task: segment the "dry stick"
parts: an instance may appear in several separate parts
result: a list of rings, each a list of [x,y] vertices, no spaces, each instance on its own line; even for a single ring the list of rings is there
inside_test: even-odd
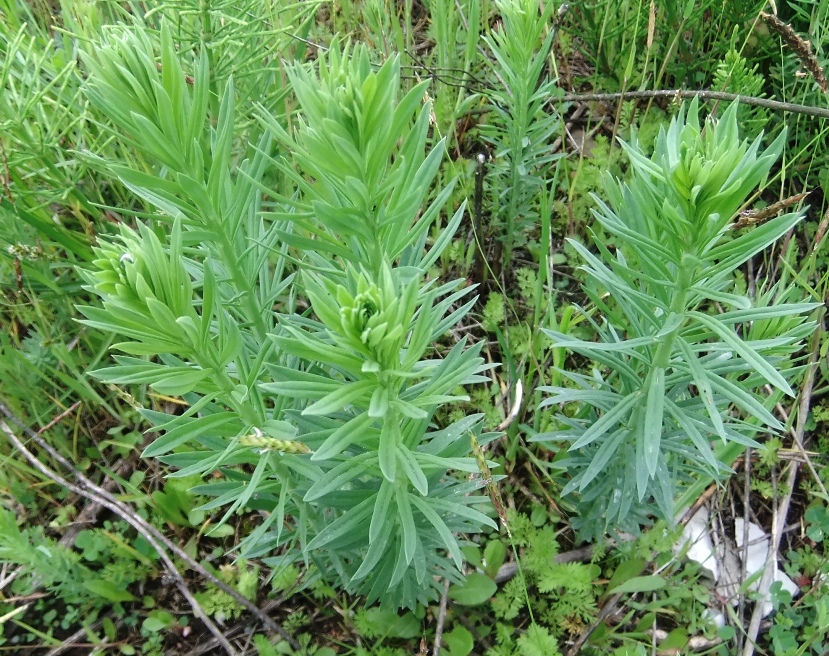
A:
[[[55,417],[47,424],[38,430],[36,434],[41,435],[52,428],[81,406],[81,402],[79,401],[71,405],[71,406]]]
[[[827,80],[819,61],[813,52],[810,41],[804,39],[789,25],[780,20],[775,14],[771,14],[761,11],[760,16],[771,30],[777,33],[783,40],[795,53],[820,87],[823,92],[827,94]]]
[[[85,526],[94,525],[103,507],[97,503],[88,503],[66,528],[63,535],[59,540],[59,544],[69,547],[73,546],[78,536]],[[122,477],[131,470],[135,462],[134,454],[130,454],[128,457],[120,460],[116,463],[112,470],[115,475]],[[116,480],[112,478],[107,478],[103,485],[105,490],[110,492],[115,490],[118,484]]]
[[[594,550],[594,545],[589,545],[578,549],[558,554],[554,558],[554,563],[559,564],[590,561]],[[518,570],[516,561],[512,561],[504,564],[500,567],[493,580],[499,585],[511,579],[516,575]],[[605,544],[610,544],[614,541],[609,541]]]
[[[807,466],[815,482],[818,486],[821,492],[825,498],[829,498],[829,492],[825,486],[816,469],[808,452],[805,448],[802,439],[803,435],[798,436],[797,432],[794,428],[790,430],[793,439],[793,443],[798,454],[803,460]],[[788,415],[783,407],[778,402],[777,409],[783,418],[784,422],[788,423]]]
[[[212,652],[218,645],[217,639],[213,638],[206,642],[198,645],[182,656],[200,656],[204,654]],[[224,632],[225,637],[232,638],[250,628],[250,623],[247,619],[243,619],[228,629]],[[276,599],[272,599],[264,605],[263,610],[266,612],[278,608],[283,601],[281,597]]]
[[[743,522],[743,531],[742,540],[744,549],[741,560],[741,567],[740,580],[744,582],[748,576],[747,569],[748,561],[750,512],[751,484],[751,451],[750,446],[746,451],[744,459],[744,482],[743,501],[744,505]],[[741,586],[738,599],[738,616],[741,627],[745,625],[745,593]],[[737,648],[740,650],[744,647],[742,634],[737,633]]]
[[[747,640],[742,656],[753,656],[762,618],[764,601],[772,581],[772,574],[774,567],[768,566],[772,558],[777,558],[780,541],[794,490],[799,468],[799,461],[793,461],[790,466],[787,481],[787,490],[779,505],[774,505],[775,514],[769,550],[769,559],[758,589],[759,599],[754,609],[746,636]],[[795,433],[795,442],[802,448],[806,422],[808,416],[815,376],[815,370],[820,351],[820,341],[818,337],[822,331],[817,329],[814,336],[807,373],[801,388],[800,402],[798,408],[798,417]]]
[[[152,535],[197,573],[228,594],[238,603],[255,615],[267,629],[276,632],[295,649],[299,649],[299,644],[281,626],[249,600],[208,570],[144,519],[133,512],[131,508],[118,500],[105,490],[96,485],[73,467],[71,463],[46,442],[42,437],[30,429],[7,408],[4,404],[0,403],[0,412],[25,432],[33,440],[72,473],[84,488],[96,496],[105,500],[113,506],[105,504],[108,508],[115,507],[119,509],[115,511],[129,521],[129,518],[141,525],[144,531]]]
[[[208,629],[218,640],[227,653],[231,656],[239,655],[204,611],[187,586],[181,574],[176,567],[169,555],[154,536],[150,534],[132,514],[124,514],[119,506],[103,496],[74,484],[63,478],[40,461],[23,443],[5,422],[0,419],[0,428],[17,449],[34,467],[51,480],[78,495],[99,503],[120,516],[135,528],[159,554],[166,568],[175,581],[180,591],[190,605],[196,617],[200,619]]]
[[[577,93],[554,97],[550,97],[550,102],[558,103],[569,102],[588,102],[592,101],[609,102],[627,99],[660,98],[689,98],[698,97],[704,100],[714,100],[731,101],[738,100],[742,103],[749,105],[763,107],[776,111],[790,112],[823,118],[829,118],[829,109],[748,96],[743,96],[736,94],[725,92],[705,90],[687,90],[678,89],[670,90],[631,91],[622,93]]]
[[[565,656],[577,656],[585,643],[589,637],[598,626],[602,622],[615,610],[623,596],[623,593],[616,593],[606,602],[592,624],[582,631]]]
[[[61,644],[48,651],[46,656],[57,656],[67,650],[77,646],[77,642],[83,638],[88,636],[90,632],[97,631],[102,624],[102,620],[99,619],[90,626],[85,626],[63,640]]]
[[[8,201],[13,204],[14,203],[14,199],[11,193],[10,186],[10,180],[11,182],[9,167],[5,148],[1,139],[0,142],[0,157],[2,157],[3,170],[2,181],[3,190]]]
[[[820,246],[829,226],[829,209],[827,209],[816,231],[812,248],[811,255],[814,256]]]
[[[448,579],[444,579],[444,588],[441,597],[438,616],[437,620],[435,638],[433,650],[433,656],[439,656],[440,652],[443,631],[447,609],[448,593],[450,583]]]
[[[495,431],[500,432],[505,431],[517,418],[522,404],[523,396],[523,381],[519,378],[516,382],[514,400],[506,418],[496,427]]]

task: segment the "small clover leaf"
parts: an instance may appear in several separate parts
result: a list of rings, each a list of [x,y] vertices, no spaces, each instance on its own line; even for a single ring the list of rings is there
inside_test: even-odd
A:
[[[823,542],[827,534],[829,534],[829,512],[825,506],[813,506],[808,508],[804,516],[806,521],[809,525],[806,532],[808,537],[815,542]]]

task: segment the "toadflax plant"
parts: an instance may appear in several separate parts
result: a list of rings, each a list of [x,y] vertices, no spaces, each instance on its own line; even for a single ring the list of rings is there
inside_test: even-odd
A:
[[[577,404],[577,413],[558,416],[562,430],[537,436],[537,441],[569,444],[567,456],[557,463],[571,475],[563,493],[578,493],[579,529],[596,538],[610,527],[633,530],[655,512],[672,522],[677,490],[699,475],[718,476],[743,447],[756,445],[752,438],[758,431],[779,431],[783,426],[769,411],[770,403],[762,389],[768,386],[791,396],[792,356],[813,327],[805,317],[817,304],[786,302],[792,291],[772,288],[753,299],[737,291],[736,269],[794,227],[803,215],[789,213],[736,235],[732,227],[734,215],[767,174],[783,148],[783,134],[761,153],[759,138],[750,144],[738,137],[736,102],[717,120],[700,125],[696,99],[660,134],[652,157],[646,157],[635,142],[623,145],[631,161],[631,179],[626,184],[607,176],[605,186],[608,203],[596,198],[595,218],[613,240],[615,248],[595,238],[596,254],[577,242],[570,242],[583,259],[588,280],[585,291],[601,317],[581,311],[599,335],[596,342],[582,341],[557,332],[545,331],[554,342],[595,362],[591,375],[565,372],[572,386],[542,388],[551,395],[541,405]]]
[[[204,55],[198,60],[190,89],[166,28],[162,30],[160,72],[149,37],[125,35],[99,49],[90,63],[89,97],[101,106],[156,166],[148,174],[100,162],[158,211],[158,218],[97,247],[96,269],[83,273],[90,290],[102,298],[103,307],[82,307],[87,324],[122,335],[115,364],[92,374],[117,384],[146,384],[162,394],[182,396],[188,407],[180,416],[145,409],[144,415],[161,435],[143,453],[175,467],[174,476],[211,475],[194,493],[212,497],[203,510],[227,507],[220,524],[237,512],[257,510],[263,513],[239,546],[241,557],[262,557],[275,569],[302,559],[309,567],[306,582],[321,577],[390,606],[410,606],[436,598],[439,591],[436,575],[459,581],[461,557],[458,535],[494,525],[478,483],[456,478],[449,471],[477,472],[477,462],[469,456],[471,435],[486,442],[478,415],[441,427],[440,408],[461,399],[459,387],[482,380],[483,360],[464,339],[439,351],[435,343],[466,314],[472,302],[460,281],[440,284],[426,274],[457,228],[464,208],[454,214],[438,242],[427,248],[426,236],[447,202],[452,188],[441,189],[427,202],[444,152],[444,142],[428,148],[429,108],[424,102],[425,82],[398,99],[400,72],[396,57],[374,71],[365,49],[333,46],[314,66],[288,65],[288,76],[300,108],[293,134],[286,131],[287,118],[259,108],[260,137],[250,152],[236,152],[233,83],[226,85],[217,117],[208,116],[209,68]],[[273,141],[284,147],[284,157],[273,153]],[[288,263],[296,264],[299,275],[286,275]]]

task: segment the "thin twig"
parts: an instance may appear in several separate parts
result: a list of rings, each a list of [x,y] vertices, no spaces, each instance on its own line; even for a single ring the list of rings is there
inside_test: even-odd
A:
[[[24,567],[19,567],[12,572],[7,575],[6,570],[8,563],[4,561],[0,575],[0,593],[7,586],[12,582],[24,571]]]
[[[574,562],[586,562],[591,559],[594,551],[594,545],[590,545],[573,550],[557,554],[552,561],[557,564],[562,564]],[[518,570],[516,562],[512,561],[504,564],[500,567],[493,580],[498,584],[502,584],[511,579],[516,575]],[[606,546],[612,545],[616,542],[608,539]]]
[[[795,113],[824,118],[829,118],[829,109],[749,96],[744,96],[726,92],[706,90],[677,90],[630,91],[622,93],[575,93],[549,98],[550,102],[558,103],[595,101],[602,102],[610,102],[628,99],[659,98],[678,98],[687,99],[695,97],[705,100],[739,101],[747,105],[763,107],[776,111]]]
[[[99,619],[90,626],[84,626],[73,634],[62,640],[61,644],[47,652],[46,656],[57,656],[67,650],[78,646],[78,641],[89,636],[91,632],[97,631],[102,624],[102,619]]]
[[[794,449],[791,450],[793,454],[786,459],[795,459],[798,455],[802,462],[806,464],[815,482],[818,486],[825,499],[829,497],[829,492],[826,488],[813,463],[810,453],[817,456],[818,454],[806,450],[802,439],[803,435],[798,436],[796,428],[791,428],[790,433],[792,436]],[[784,420],[784,423],[788,423],[788,414],[781,404],[777,403],[776,408]],[[778,458],[786,458],[783,454],[778,451]],[[823,334],[823,326],[815,334]],[[815,366],[813,363],[808,366]],[[770,389],[770,386],[765,386]]]
[[[75,403],[68,408],[64,411],[55,417],[47,424],[38,430],[36,434],[41,435],[52,428],[77,409],[81,405],[81,401]]]
[[[827,94],[827,80],[819,61],[812,50],[810,41],[804,39],[789,25],[781,20],[774,14],[770,14],[761,11],[759,15],[765,22],[770,29],[778,34],[788,46],[792,49],[820,87],[823,92]]]
[[[146,541],[156,550],[163,562],[165,567],[176,583],[181,593],[189,603],[195,616],[202,621],[230,656],[238,656],[236,651],[205,612],[188,587],[169,555],[157,539],[136,520],[138,516],[131,513],[125,514],[119,506],[103,496],[70,482],[62,477],[40,461],[23,443],[5,421],[0,420],[0,428],[21,454],[37,469],[44,475],[59,485],[81,496],[101,504],[120,516],[137,530]]]
[[[743,522],[743,533],[742,537],[743,549],[743,553],[741,557],[741,581],[746,581],[748,576],[747,568],[748,564],[749,534],[751,489],[751,449],[747,448],[744,459]],[[741,627],[745,625],[745,592],[741,586],[738,601],[738,616]],[[738,649],[743,649],[743,636],[741,633],[737,635],[738,641]]]
[[[74,546],[77,537],[86,526],[94,525],[103,507],[99,504],[90,502],[83,509],[66,527],[59,543],[68,547]],[[127,458],[119,460],[112,469],[114,474],[126,479],[136,460],[135,454],[131,453]],[[110,477],[105,479],[103,486],[106,491],[114,491],[117,487],[117,481]]]
[[[568,651],[566,656],[576,656],[580,653],[581,649],[589,637],[606,618],[614,612],[620,601],[624,593],[617,593],[612,596],[604,605],[598,615],[592,623],[581,632],[576,640]]]
[[[434,646],[433,649],[433,656],[439,656],[441,647],[442,636],[446,617],[449,587],[450,583],[448,579],[445,579],[443,592],[441,596],[438,616],[436,625]]]
[[[10,172],[5,148],[1,139],[0,142],[0,157],[2,157],[3,171],[2,184],[5,195],[9,202],[13,204],[14,200],[10,188]]]
[[[520,378],[516,381],[515,390],[515,394],[513,403],[506,418],[495,428],[496,432],[501,432],[506,430],[515,420],[518,416],[521,406],[523,398],[523,383]]]
[[[759,599],[753,611],[746,637],[746,643],[742,656],[753,656],[762,619],[764,602],[772,582],[775,568],[771,559],[776,559],[788,512],[795,486],[799,469],[799,461],[791,461],[786,484],[786,492],[779,504],[775,504],[771,539],[769,546],[769,560],[759,585]],[[809,412],[814,384],[816,366],[820,351],[820,336],[823,331],[815,331],[808,366],[801,390],[795,434],[795,442],[802,446],[805,427]],[[776,493],[777,479],[773,477]]]
[[[815,233],[814,241],[812,247],[811,255],[814,256],[821,245],[825,234],[829,225],[829,209],[827,209]]]
[[[79,482],[82,487],[99,499],[103,499],[108,503],[102,504],[109,508],[116,507],[115,511],[128,521],[139,523],[144,531],[152,535],[192,569],[211,583],[231,596],[238,603],[255,615],[267,629],[277,633],[295,649],[299,649],[299,644],[277,623],[253,603],[207,569],[125,504],[94,483],[80,472],[63,456],[59,453],[40,436],[29,428],[4,404],[0,402],[0,412],[21,429],[43,449],[68,470]]]

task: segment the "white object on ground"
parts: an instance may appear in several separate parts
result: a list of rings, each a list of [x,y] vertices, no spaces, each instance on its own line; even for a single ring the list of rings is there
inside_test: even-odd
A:
[[[673,549],[675,554],[681,553],[687,547],[686,557],[701,565],[703,573],[716,582],[719,577],[719,569],[708,525],[709,519],[709,513],[707,508],[702,506],[692,517],[685,526],[681,537]]]
[[[744,563],[747,580],[765,569],[769,555],[769,537],[762,528],[752,522],[748,522],[748,542],[744,550],[745,524],[744,519],[737,517],[735,521],[735,537],[740,556],[744,559]],[[788,591],[793,597],[798,594],[799,588],[783,571],[779,570],[776,554],[770,561],[774,571],[773,581],[780,581],[783,589]],[[763,602],[763,617],[767,616],[774,609],[767,592]],[[759,574],[748,588],[753,591],[757,591],[763,574]]]

